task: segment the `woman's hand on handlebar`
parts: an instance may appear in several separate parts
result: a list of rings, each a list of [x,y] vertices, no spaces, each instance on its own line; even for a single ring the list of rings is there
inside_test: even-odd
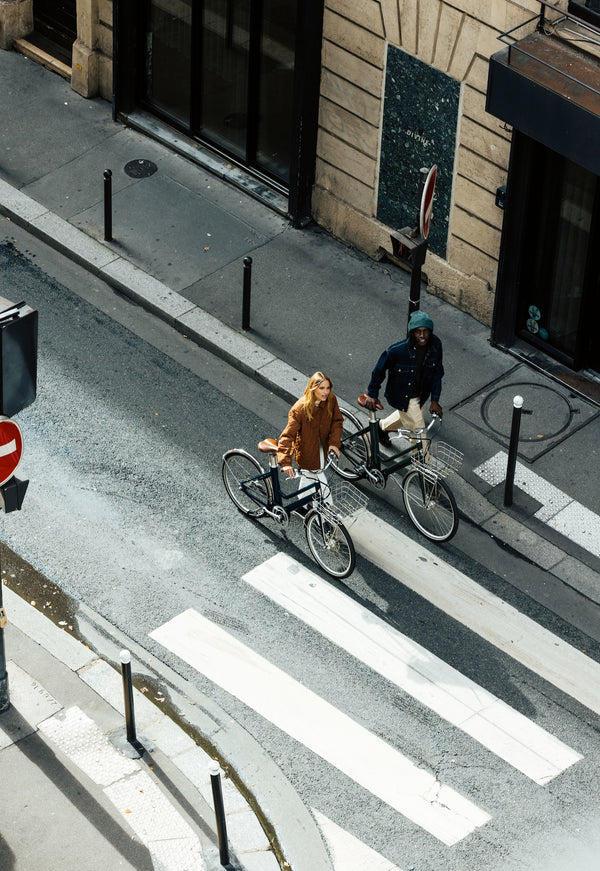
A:
[[[340,449],[336,446],[330,446],[328,452],[327,462],[325,466],[324,465],[324,470],[328,468],[335,460],[339,459],[340,455]]]

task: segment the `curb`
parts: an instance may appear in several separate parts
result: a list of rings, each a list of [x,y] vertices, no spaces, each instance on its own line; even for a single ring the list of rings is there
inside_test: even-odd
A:
[[[204,801],[212,808],[212,797],[207,787],[207,762],[216,756],[226,777],[222,780],[229,842],[240,869],[268,871],[291,867],[296,871],[333,871],[318,825],[283,773],[251,736],[216,704],[181,677],[86,606],[80,603],[76,615],[77,633],[86,643],[54,624],[52,620],[5,585],[5,602],[12,624],[77,675],[106,702],[124,716],[124,700],[119,654],[122,649],[130,650],[136,683],[154,683],[164,692],[165,700],[160,707],[137,689],[133,690],[138,737],[161,750],[197,790]],[[119,746],[124,743],[120,738],[112,741]],[[241,760],[233,766],[228,760]]]

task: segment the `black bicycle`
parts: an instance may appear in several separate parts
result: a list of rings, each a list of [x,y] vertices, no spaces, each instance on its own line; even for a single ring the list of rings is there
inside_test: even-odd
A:
[[[401,490],[406,511],[415,528],[430,540],[437,542],[447,542],[456,534],[459,520],[455,497],[443,478],[450,472],[460,469],[463,456],[461,452],[442,442],[431,442],[441,425],[441,418],[435,414],[426,429],[417,431],[403,429],[389,432],[391,440],[400,442],[398,449],[394,446],[390,455],[382,455],[379,442],[379,426],[376,411],[369,411],[369,424],[363,427],[356,417],[345,409],[341,409],[344,417],[344,426],[340,459],[333,462],[332,469],[345,480],[365,479],[382,490],[390,478]],[[362,394],[357,401],[360,406],[365,407],[366,396]],[[384,407],[377,401],[378,411]]]
[[[351,485],[332,487],[326,486],[317,479],[289,494],[282,492],[276,456],[277,442],[273,439],[265,439],[258,444],[258,449],[269,457],[269,467],[266,471],[254,456],[242,449],[232,449],[223,454],[222,465],[223,481],[228,494],[238,509],[248,517],[255,519],[268,515],[286,529],[292,516],[303,519],[307,542],[312,555],[318,564],[332,577],[345,578],[351,574],[355,566],[356,557],[353,542],[341,519],[356,516],[367,504],[367,497]],[[330,466],[335,455],[332,451],[323,471]]]

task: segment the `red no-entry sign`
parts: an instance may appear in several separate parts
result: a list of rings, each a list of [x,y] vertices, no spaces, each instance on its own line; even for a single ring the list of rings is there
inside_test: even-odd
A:
[[[7,482],[14,474],[20,462],[22,454],[22,436],[20,428],[14,421],[7,417],[0,416],[0,486]]]

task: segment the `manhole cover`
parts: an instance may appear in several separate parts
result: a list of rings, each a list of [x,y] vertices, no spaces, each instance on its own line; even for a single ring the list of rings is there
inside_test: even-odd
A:
[[[598,416],[598,410],[582,398],[560,385],[553,383],[549,377],[522,364],[518,365],[454,406],[452,410],[476,429],[495,440],[505,448],[509,447],[513,412],[513,398],[519,394],[524,400],[523,410],[533,412],[521,415],[519,437],[519,456],[529,462],[533,462]]]
[[[156,164],[151,161],[144,159],[137,159],[129,162],[125,165],[124,170],[127,175],[133,178],[145,178],[154,174],[158,168]]]
[[[513,409],[513,399],[515,395],[523,394],[529,398],[523,405],[523,411],[528,413],[521,414],[519,441],[537,442],[556,437],[568,428],[572,420],[573,410],[567,399],[551,387],[518,382],[499,387],[491,392],[482,402],[481,415],[486,424],[497,434],[509,438],[511,429]]]

